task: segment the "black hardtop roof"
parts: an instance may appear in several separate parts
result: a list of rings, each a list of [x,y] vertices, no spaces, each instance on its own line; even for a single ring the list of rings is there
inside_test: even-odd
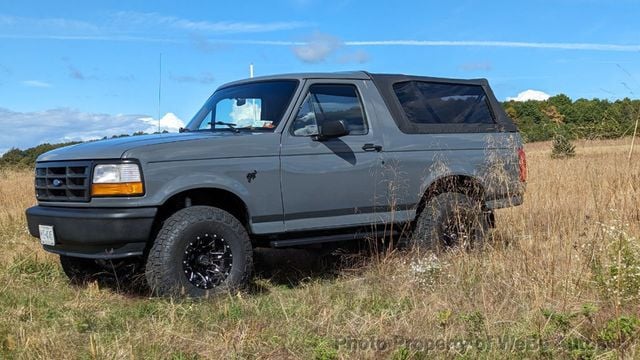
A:
[[[481,85],[487,85],[488,81],[484,78],[474,79],[461,79],[421,76],[401,74],[377,73],[371,73],[364,71],[347,71],[345,72],[322,72],[292,73],[278,74],[249,78],[231,82],[224,84],[220,88],[246,83],[261,81],[278,80],[293,80],[316,79],[334,79],[339,80],[343,79],[352,80],[364,80],[383,81],[389,83],[393,83],[407,81],[421,81],[436,82]]]
[[[291,80],[300,81],[308,79],[360,80],[372,80],[386,104],[391,114],[401,131],[408,133],[424,133],[475,132],[510,131],[517,131],[516,126],[504,111],[492,91],[486,79],[459,79],[432,77],[398,74],[370,73],[365,71],[345,72],[298,73],[271,75],[240,80],[222,85],[219,89],[241,84],[264,81],[279,80]],[[411,123],[407,118],[394,92],[394,84],[409,81],[420,81],[440,83],[474,85],[483,87],[495,118],[495,125],[479,124],[474,125],[458,124],[421,124]]]
[[[372,73],[374,74],[369,74],[370,78],[375,81],[379,80],[383,80],[390,83],[394,83],[408,81],[442,82],[443,83],[471,84],[472,85],[488,85],[488,80],[484,78],[470,79],[463,79],[449,78],[435,77],[423,76],[400,74],[392,74]]]

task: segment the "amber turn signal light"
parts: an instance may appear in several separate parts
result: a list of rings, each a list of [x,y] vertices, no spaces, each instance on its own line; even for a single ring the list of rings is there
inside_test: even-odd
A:
[[[100,183],[92,185],[92,196],[129,196],[140,195],[144,194],[144,188],[142,182],[126,182],[124,183]]]

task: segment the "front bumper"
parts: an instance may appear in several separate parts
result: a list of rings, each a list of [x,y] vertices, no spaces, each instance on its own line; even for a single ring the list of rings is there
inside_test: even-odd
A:
[[[157,212],[157,208],[75,208],[61,207],[35,206],[27,209],[26,213],[29,231],[32,236],[39,237],[39,225],[48,225],[53,226],[56,241],[54,246],[43,245],[44,249],[50,252],[69,256],[99,259],[112,259],[143,255],[144,250],[151,233],[155,216]]]

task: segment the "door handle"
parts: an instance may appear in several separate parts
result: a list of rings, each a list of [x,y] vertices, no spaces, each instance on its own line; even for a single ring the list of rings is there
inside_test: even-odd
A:
[[[374,151],[378,152],[382,151],[382,146],[369,143],[362,145],[362,149],[365,151]]]

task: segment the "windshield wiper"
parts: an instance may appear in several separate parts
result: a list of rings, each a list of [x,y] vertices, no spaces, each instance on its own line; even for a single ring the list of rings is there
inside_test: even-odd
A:
[[[236,124],[232,123],[230,123],[219,121],[214,122],[215,125],[224,125],[226,126],[233,131],[237,133],[241,132],[237,129],[236,128]]]
[[[247,126],[247,127],[234,128],[237,130],[241,130],[258,131],[269,131],[273,130],[272,128],[256,127],[251,126]]]

